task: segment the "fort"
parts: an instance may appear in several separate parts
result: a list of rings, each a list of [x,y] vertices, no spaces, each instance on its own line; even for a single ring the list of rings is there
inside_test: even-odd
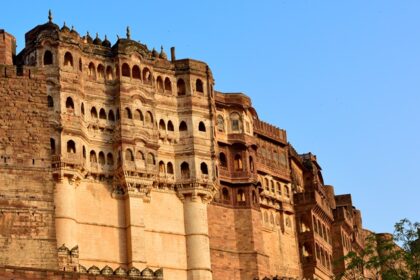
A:
[[[350,194],[335,195],[333,187],[325,184],[316,156],[310,153],[299,154],[288,141],[286,132],[259,119],[249,97],[242,93],[225,93],[216,91],[212,72],[206,63],[191,59],[177,59],[173,47],[168,58],[164,50],[157,51],[131,38],[129,28],[125,37],[112,44],[108,39],[79,34],[75,29],[56,25],[50,16],[48,22],[37,26],[25,34],[25,47],[17,55],[15,38],[4,30],[0,31],[0,279],[163,279],[178,280],[331,279],[343,272],[345,265],[342,257],[351,251],[360,252],[365,244],[361,213],[354,205]]]

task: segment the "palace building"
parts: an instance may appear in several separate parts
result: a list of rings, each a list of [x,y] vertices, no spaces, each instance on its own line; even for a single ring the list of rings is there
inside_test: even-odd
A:
[[[316,156],[310,153],[299,154],[288,141],[286,131],[260,120],[248,96],[242,93],[226,93],[215,90],[214,76],[206,63],[191,59],[177,59],[173,47],[168,58],[164,50],[157,51],[131,38],[129,28],[125,37],[112,44],[108,39],[79,34],[75,29],[56,25],[50,16],[48,22],[37,26],[25,34],[25,47],[17,55],[15,38],[4,30],[0,31],[0,279],[61,279],[68,274],[77,279],[155,279],[179,280],[331,279],[343,272],[345,265],[342,257],[351,251],[361,251],[364,245],[361,212],[354,207],[351,195],[335,195],[333,187],[325,184]]]

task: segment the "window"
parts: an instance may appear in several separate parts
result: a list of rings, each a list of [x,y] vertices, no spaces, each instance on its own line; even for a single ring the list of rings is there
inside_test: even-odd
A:
[[[159,122],[159,130],[161,130],[165,131],[166,130],[166,126],[164,121],[162,118]]]
[[[79,58],[79,71],[82,72],[83,64],[82,65],[82,60],[83,59]]]
[[[73,67],[73,58],[71,53],[70,52],[66,52],[64,56],[64,66],[69,66]]]
[[[67,143],[67,153],[72,153],[72,154],[76,153],[76,146],[74,141],[73,140],[69,140]]]
[[[256,193],[254,189],[252,192],[252,202],[256,205],[258,205],[258,198]]]
[[[232,113],[230,117],[231,119],[231,127],[232,131],[237,132],[241,131],[240,130],[240,116],[239,114],[235,112],[236,113]]]
[[[199,79],[197,79],[196,82],[196,91],[200,93],[201,93],[205,92],[203,90],[203,82]]]
[[[111,66],[107,66],[106,71],[106,79],[110,81],[113,80],[113,71]]]
[[[147,164],[154,165],[155,165],[155,158],[153,154],[152,153],[148,153],[147,156]]]
[[[227,165],[227,160],[225,155],[222,151],[219,155],[220,166],[223,167],[225,167],[226,169]]]
[[[107,156],[107,165],[114,165],[113,155],[112,153],[108,153]]]
[[[290,198],[290,191],[288,186],[287,185],[283,186],[285,187],[285,193],[286,197]]]
[[[135,79],[141,79],[140,70],[139,66],[135,65],[134,65],[132,69],[132,78]]]
[[[242,160],[240,155],[238,153],[236,156],[235,154],[234,162],[234,166],[235,170],[242,170],[243,168]]]
[[[81,105],[81,112],[83,116],[85,113],[84,104],[83,102]]]
[[[92,62],[90,62],[88,68],[88,76],[93,79],[96,79],[96,75],[95,66]]]
[[[186,95],[186,88],[185,83],[183,79],[179,79],[177,82],[177,92],[178,96],[181,96]]]
[[[179,129],[179,131],[187,131],[188,129],[187,130],[187,125],[183,120],[180,124]]]
[[[223,200],[227,201],[230,200],[230,195],[228,189],[224,187],[222,190],[222,196]]]
[[[165,165],[163,161],[160,161],[159,164],[159,172],[164,174],[165,172]]]
[[[70,109],[74,110],[74,103],[71,97],[67,97],[66,102],[66,108],[69,109]]]
[[[249,164],[251,173],[252,172],[254,172],[254,166],[253,159],[250,155],[249,160]]]
[[[45,65],[49,65],[53,64],[53,55],[51,51],[47,50],[46,50],[44,54],[43,60],[43,64]]]
[[[125,154],[125,160],[130,161],[134,161],[133,151],[132,153],[131,149],[126,149]]]
[[[48,103],[48,107],[51,108],[55,107],[54,106],[54,102],[52,96],[48,95],[47,99]]]
[[[99,151],[98,157],[98,161],[100,165],[105,165],[105,154],[101,151],[100,153]]]
[[[149,111],[147,111],[145,120],[147,124],[151,125],[150,124],[153,126],[153,116],[151,112]]]
[[[113,112],[111,109],[108,114],[108,120],[113,121],[115,121],[115,117]]]
[[[90,162],[93,163],[97,163],[97,161],[96,152],[93,150],[91,150],[90,155]]]
[[[50,138],[50,144],[51,154],[54,155],[55,155],[56,152],[55,141],[53,138]]]
[[[220,114],[217,118],[217,125],[218,131],[223,132],[224,132],[224,119]]]
[[[168,162],[167,165],[167,173],[169,174],[173,174],[174,172],[173,168],[173,164],[170,162]]]
[[[201,172],[203,175],[208,175],[208,168],[206,163],[202,162],[200,166]]]
[[[152,76],[150,71],[146,66],[143,70],[143,82],[147,84],[151,84],[152,80]]]
[[[123,78],[124,77],[129,77],[131,76],[130,69],[129,65],[127,63],[123,63],[121,70]]]
[[[174,131],[174,127],[172,122],[169,120],[168,123],[167,127],[168,131]]]
[[[97,68],[97,74],[99,79],[105,79],[105,69],[103,65],[101,64],[99,64]]]
[[[82,155],[85,160],[86,158],[86,149],[84,145],[82,148]]]
[[[199,125],[199,131],[204,132],[206,132],[206,128],[203,122],[200,122]]]
[[[136,158],[138,160],[144,161],[145,159],[144,155],[141,151],[137,151]]]
[[[241,189],[239,189],[237,193],[237,201],[240,202],[245,202],[246,200],[245,194],[243,190]]]
[[[129,119],[132,119],[132,115],[131,111],[128,107],[126,108],[125,109],[125,117]]]
[[[183,162],[181,165],[181,177],[182,179],[186,179],[190,178],[190,173],[189,166],[187,162]]]
[[[95,107],[92,107],[91,110],[91,118],[96,118],[97,120],[98,116],[97,111]]]
[[[157,91],[161,93],[165,92],[164,91],[164,88],[163,81],[161,76],[158,76],[156,81],[157,87]]]
[[[277,184],[277,194],[280,195],[282,194],[281,187],[281,185],[278,181]]]
[[[142,112],[138,109],[136,109],[136,111],[134,113],[134,119],[136,120],[143,121],[144,119]]]
[[[99,118],[101,119],[105,119],[106,121],[107,116],[106,118],[106,113],[104,109],[102,108],[101,107],[99,114]]]
[[[169,77],[165,78],[165,84],[164,82],[165,91],[172,91],[172,88],[170,79],[168,78]]]

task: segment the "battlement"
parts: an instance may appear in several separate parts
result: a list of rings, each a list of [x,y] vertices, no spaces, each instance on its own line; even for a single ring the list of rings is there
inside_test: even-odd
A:
[[[8,33],[3,29],[0,29],[0,65],[4,64],[7,65],[11,65],[13,64],[13,60],[16,54],[16,41],[15,37]]]
[[[18,65],[20,66],[12,65],[1,65],[0,63],[0,79],[3,78],[22,78],[37,79],[41,79],[45,78],[45,71],[41,68],[32,66],[28,66]]]
[[[253,121],[254,129],[254,133],[259,134],[285,144],[287,143],[287,138],[286,131],[268,123],[257,119]]]

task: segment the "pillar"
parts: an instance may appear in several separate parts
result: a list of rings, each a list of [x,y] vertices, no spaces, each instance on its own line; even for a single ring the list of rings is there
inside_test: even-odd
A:
[[[59,247],[63,244],[70,249],[77,245],[77,228],[75,208],[75,189],[74,182],[72,185],[67,177],[62,177],[55,185],[54,197],[55,207],[55,218],[56,232],[57,244]]]
[[[188,280],[211,280],[212,278],[210,255],[210,251],[208,230],[207,207],[207,199],[202,196],[193,194],[191,195],[184,195],[184,210],[185,228],[187,251],[187,270]]]

